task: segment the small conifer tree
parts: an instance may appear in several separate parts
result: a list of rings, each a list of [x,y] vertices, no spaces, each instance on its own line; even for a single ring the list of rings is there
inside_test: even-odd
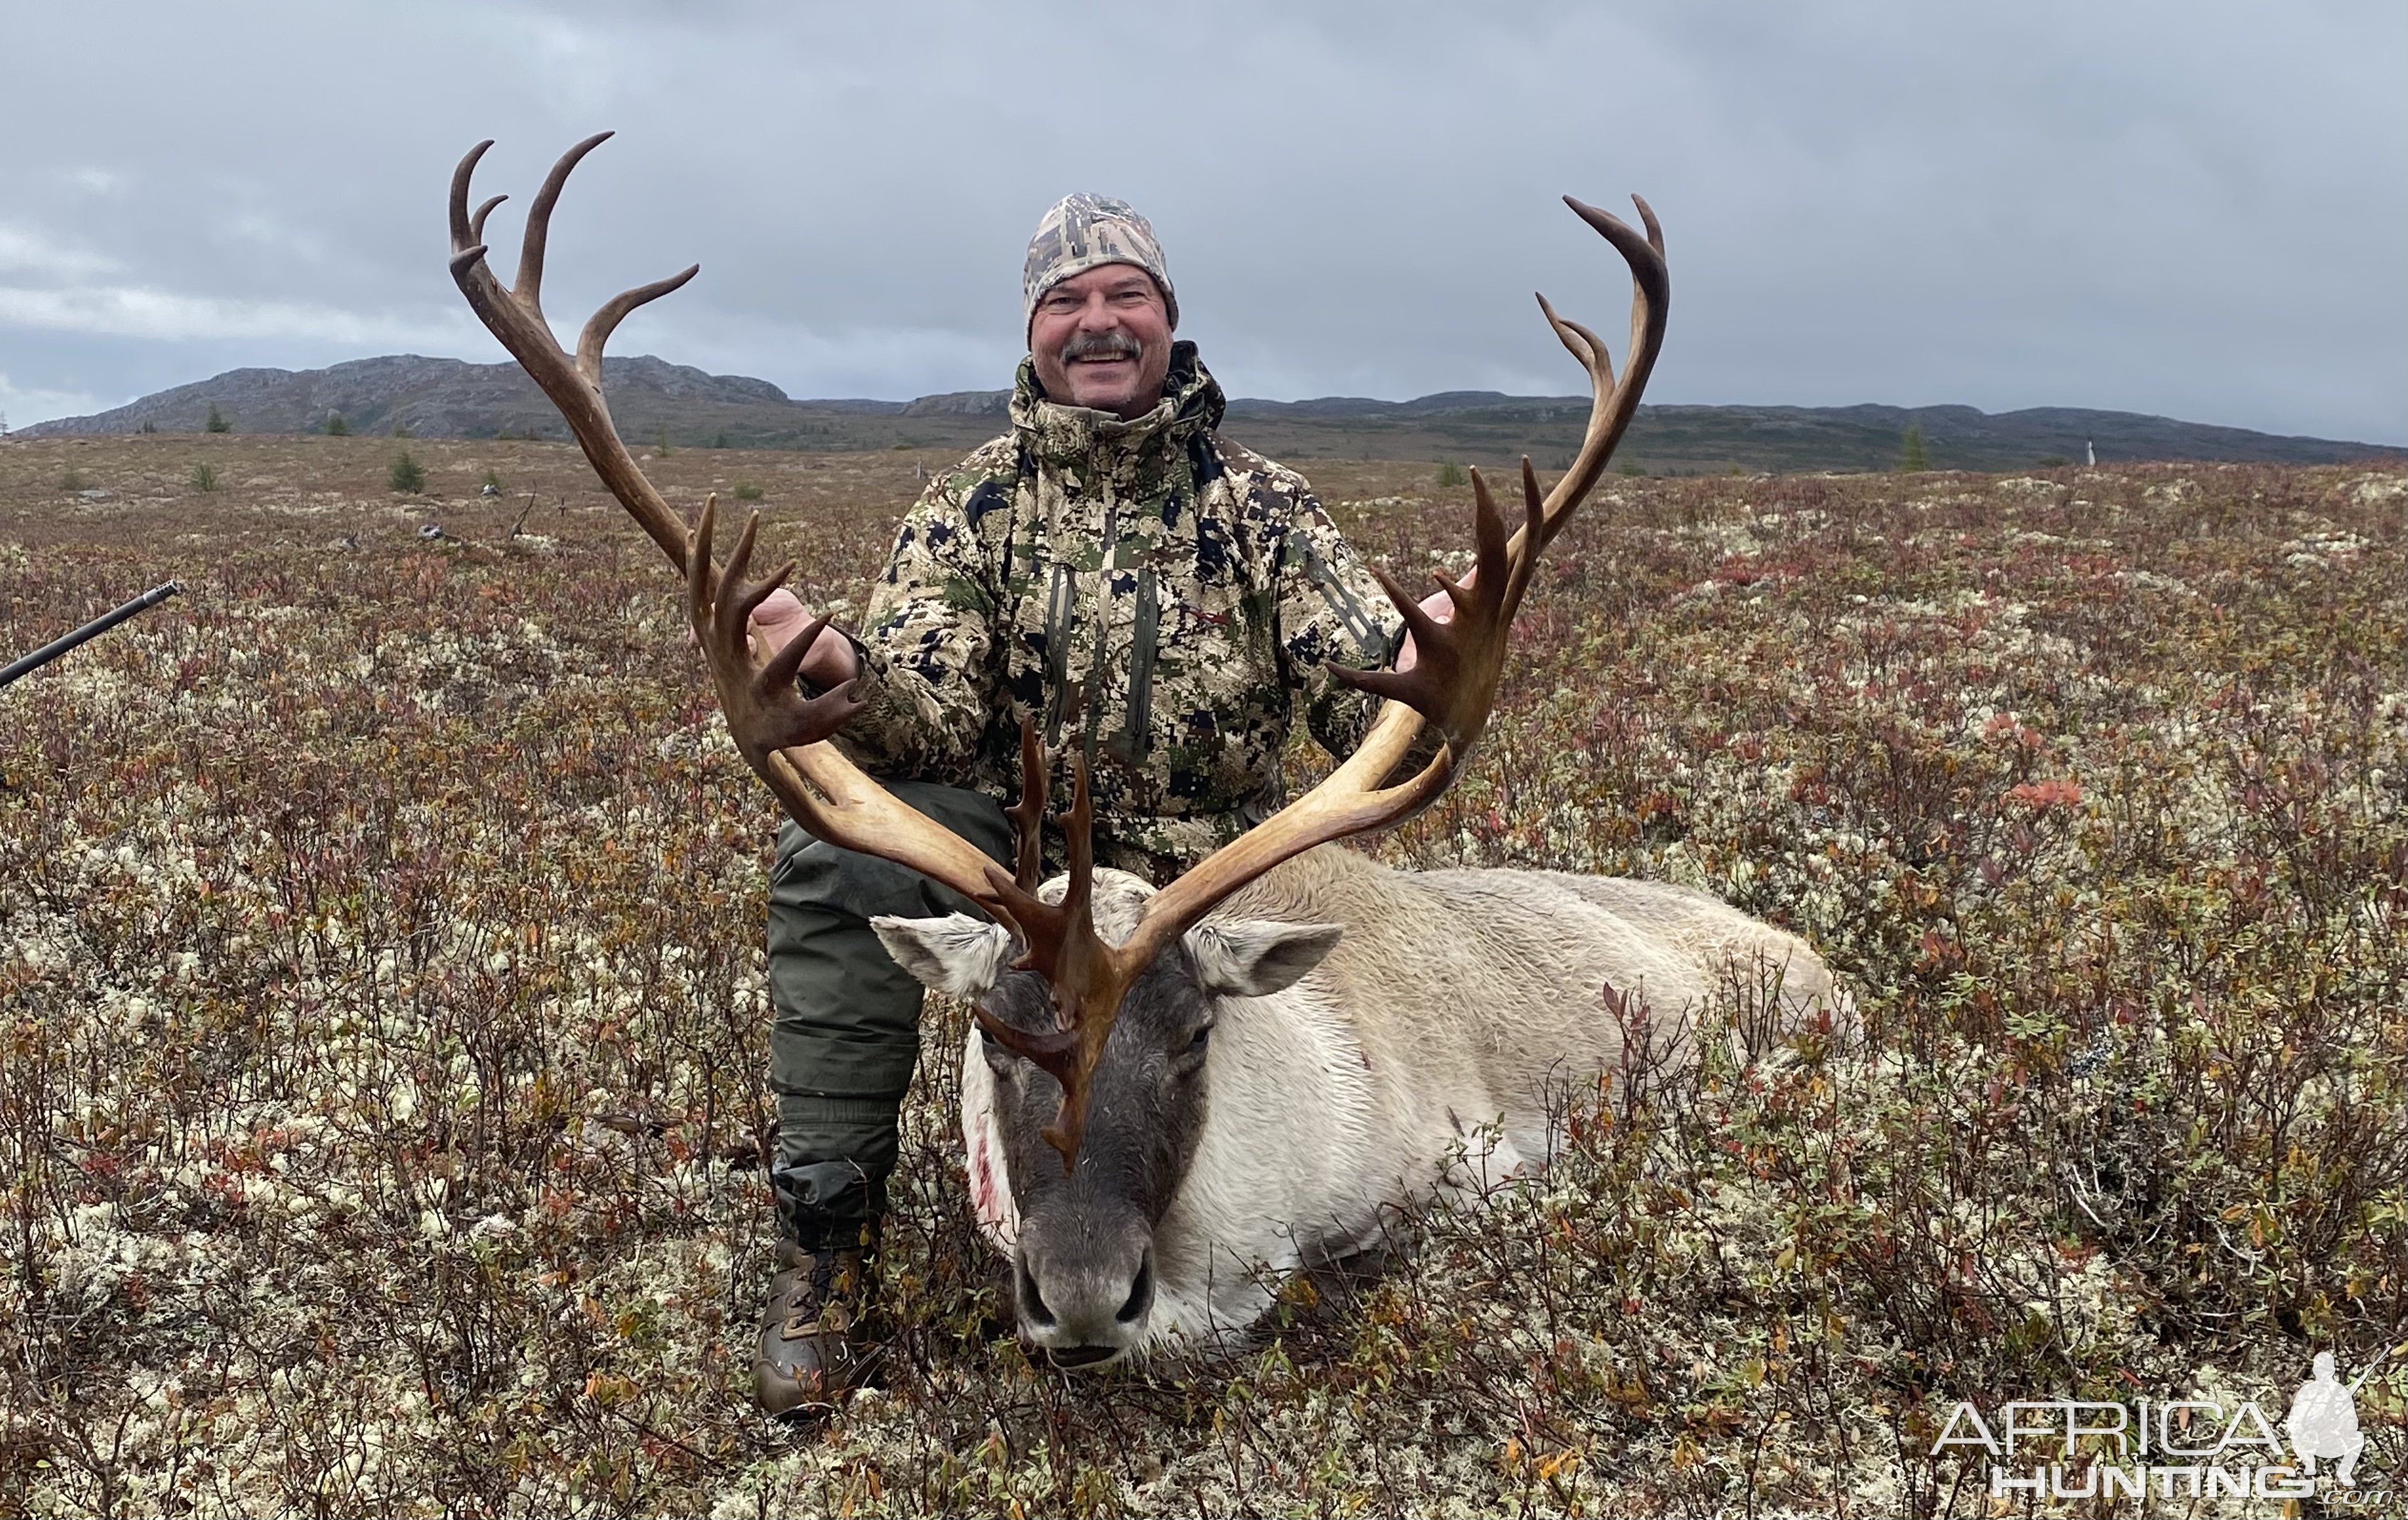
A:
[[[231,432],[231,425],[216,403],[211,402],[208,407],[204,431],[210,434],[222,434]]]
[[[338,412],[329,412],[324,430],[328,436],[337,437],[348,436],[351,430],[345,418]]]
[[[1924,472],[1930,468],[1926,442],[1919,423],[1911,423],[1902,433],[1899,468],[1901,472]]]
[[[1468,485],[1468,475],[1462,466],[1453,461],[1441,461],[1435,482],[1441,488]]]
[[[388,489],[394,494],[420,494],[425,490],[425,476],[422,466],[413,460],[407,450],[397,453],[389,471]]]

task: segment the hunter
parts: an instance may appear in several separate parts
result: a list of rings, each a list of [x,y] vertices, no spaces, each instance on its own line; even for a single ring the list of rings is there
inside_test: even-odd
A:
[[[1329,672],[1412,661],[1400,617],[1297,474],[1217,436],[1226,400],[1190,341],[1174,341],[1179,302],[1150,222],[1121,200],[1075,194],[1044,214],[1023,268],[1028,355],[1018,368],[1009,430],[935,479],[905,518],[855,637],[825,631],[801,666],[809,694],[853,681],[864,702],[834,741],[893,794],[1011,867],[1014,837],[1003,808],[1020,790],[1020,721],[1030,714],[1060,753],[1052,795],[1068,796],[1069,751],[1091,755],[1096,860],[1161,882],[1183,870],[1283,805],[1282,754],[1297,714],[1334,757],[1353,752],[1374,704]],[[921,985],[893,963],[867,924],[871,916],[980,913],[969,901],[902,867],[814,840],[789,820],[780,833],[767,911],[771,1086],[778,1099],[779,1142],[772,1169],[781,1237],[758,1336],[757,1398],[773,1415],[821,1407],[874,1374],[878,1358],[864,1266],[876,1246],[898,1149],[898,1113],[920,1054]],[[753,619],[765,653],[787,644],[811,621],[799,600],[780,591]],[[1441,621],[1453,611],[1442,592],[1424,604]]]

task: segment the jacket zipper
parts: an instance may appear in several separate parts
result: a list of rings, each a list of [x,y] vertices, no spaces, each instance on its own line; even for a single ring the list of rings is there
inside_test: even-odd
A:
[[[1058,746],[1061,739],[1068,681],[1070,623],[1076,601],[1076,572],[1068,565],[1056,560],[1052,566],[1045,620],[1045,652],[1047,697],[1046,743]]]
[[[1089,669],[1084,685],[1089,696],[1082,719],[1082,742],[1086,753],[1094,754],[1104,704],[1104,684],[1112,617],[1112,580],[1117,553],[1117,503],[1108,473],[1103,474],[1104,509],[1096,605],[1093,616],[1095,636]]]
[[[1130,675],[1125,728],[1113,749],[1125,763],[1135,764],[1148,753],[1150,742],[1151,691],[1158,640],[1159,595],[1154,567],[1147,566],[1139,569],[1136,588],[1137,600],[1130,654]]]

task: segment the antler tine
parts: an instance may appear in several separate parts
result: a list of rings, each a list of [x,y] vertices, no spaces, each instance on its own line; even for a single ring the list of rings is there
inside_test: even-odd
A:
[[[621,293],[595,311],[580,333],[576,360],[578,371],[598,390],[602,383],[602,361],[604,345],[619,323],[637,308],[681,288],[697,274],[700,266],[695,263],[678,274]]]
[[[716,492],[710,494],[690,532],[685,569],[690,624],[698,631],[711,626],[710,609],[715,599],[718,579],[714,562],[714,537],[716,525]]]
[[[1512,541],[1544,546],[1546,540],[1546,502],[1529,456],[1523,456],[1520,465],[1525,509],[1524,522]],[[1522,597],[1534,575],[1537,557],[1536,552],[1512,559],[1512,569],[1504,602],[1508,623],[1517,613]]]
[[[450,231],[455,261],[480,241],[482,215],[492,207],[490,201],[473,222],[467,209],[467,194],[477,164],[494,144],[489,137],[473,146],[455,167],[449,193]]]
[[[1559,340],[1582,366],[1610,389],[1614,382],[1610,354],[1605,345],[1596,333],[1582,323],[1560,316],[1543,293],[1533,293],[1543,315]]]
[[[606,130],[587,137],[565,151],[552,167],[529,209],[523,232],[519,265],[510,293],[512,299],[538,321],[542,320],[540,297],[550,219],[569,175],[585,155],[615,134]]]
[[[468,226],[468,237],[471,241],[481,244],[483,240],[483,227],[491,212],[509,198],[506,194],[495,194],[482,203],[471,215]]]
[[[1670,294],[1660,225],[1644,198],[1633,195],[1645,235],[1609,212],[1566,195],[1565,204],[1615,248],[1629,267],[1632,282],[1630,345],[1622,376],[1615,378],[1606,346],[1591,329],[1557,315],[1542,294],[1539,297],[1542,311],[1564,346],[1592,373],[1593,410],[1579,454],[1546,497],[1545,527],[1533,543],[1533,551],[1551,541],[1595,484],[1632,418],[1662,343]]]
[[[757,581],[749,579],[751,560],[757,544],[760,516],[757,510],[750,513],[725,565],[718,576],[710,609],[715,633],[724,645],[743,640],[752,613],[794,573],[796,563],[790,559],[769,575]],[[715,507],[715,493],[707,497],[707,508]]]
[[[1065,849],[1068,882],[1063,906],[1066,913],[1089,925],[1092,939],[1092,900],[1094,879],[1093,826],[1094,813],[1087,756],[1082,751],[1072,755],[1073,800],[1071,811],[1064,821]]]

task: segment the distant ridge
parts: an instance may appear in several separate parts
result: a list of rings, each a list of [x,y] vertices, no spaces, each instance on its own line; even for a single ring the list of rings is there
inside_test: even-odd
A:
[[[1654,406],[1641,408],[1620,454],[1625,464],[1658,472],[1870,470],[1895,466],[1905,428],[1919,426],[1931,467],[1998,470],[2079,461],[2092,446],[2102,462],[2145,460],[2317,463],[2408,460],[2408,448],[2258,433],[2124,412],[2047,407],[1991,415],[1965,406],[1903,408],[1866,404],[1852,407]],[[351,432],[437,437],[567,437],[556,411],[516,366],[394,354],[302,371],[245,367],[90,416],[45,422],[21,430],[28,437],[200,431],[213,404],[236,433],[319,433],[337,415]],[[621,432],[634,443],[861,451],[898,447],[968,448],[1004,429],[1009,392],[961,392],[899,402],[867,399],[794,400],[771,383],[638,356],[605,360],[606,385]],[[1520,397],[1491,392],[1447,392],[1401,402],[1350,397],[1230,402],[1226,432],[1274,458],[1441,459],[1504,466],[1528,452],[1542,467],[1561,467],[1577,449],[1589,408],[1585,396]]]

